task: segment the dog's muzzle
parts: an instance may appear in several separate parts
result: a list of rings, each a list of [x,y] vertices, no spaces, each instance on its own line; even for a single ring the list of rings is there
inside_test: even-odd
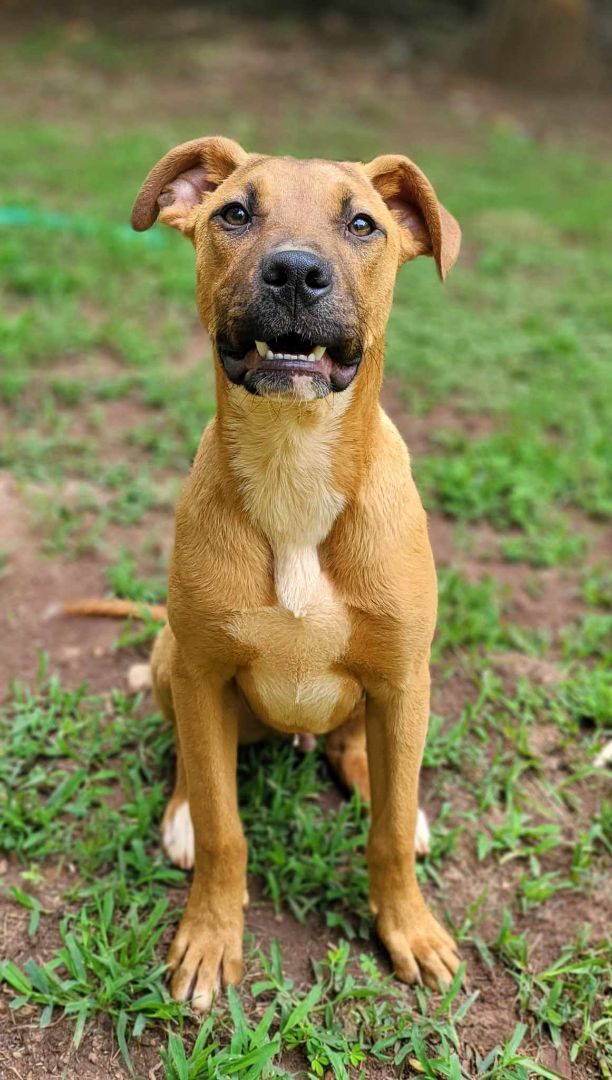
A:
[[[356,375],[363,353],[354,327],[353,300],[339,285],[331,263],[319,253],[307,248],[278,248],[265,254],[255,274],[252,294],[240,316],[231,315],[225,325],[221,319],[217,347],[219,359],[228,378],[251,394],[312,400],[345,390]]]

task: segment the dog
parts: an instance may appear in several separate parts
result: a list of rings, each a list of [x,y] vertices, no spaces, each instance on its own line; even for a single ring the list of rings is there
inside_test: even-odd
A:
[[[272,732],[325,737],[326,754],[342,782],[372,803],[367,853],[370,908],[398,979],[447,986],[460,966],[454,941],[428,909],[415,877],[415,847],[427,844],[422,816],[417,839],[419,773],[428,724],[430,647],[436,621],[436,578],[425,516],[411,473],[409,454],[398,432],[379,404],[386,330],[398,267],[419,255],[432,255],[442,281],[458,257],[461,230],[422,171],[405,156],[383,155],[366,164],[250,154],[229,138],[206,136],[175,147],[157,163],[146,178],[132,210],[132,225],[142,232],[159,220],[185,234],[196,248],[198,310],[214,351],[217,410],[203,437],[178,505],[165,625],[154,643],[151,664],[155,700],[176,731],[177,781],[162,822],[164,849],[177,865],[195,870],[187,907],[168,954],[172,996],[207,1011],[217,991],[241,978],[247,851],[237,804],[236,764],[238,743],[263,739]]]

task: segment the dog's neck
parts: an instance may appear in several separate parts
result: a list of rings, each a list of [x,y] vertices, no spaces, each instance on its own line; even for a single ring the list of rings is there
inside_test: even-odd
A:
[[[274,562],[274,577],[278,604],[302,617],[322,585],[318,550],[363,474],[368,451],[368,434],[374,430],[378,414],[379,379],[361,379],[362,371],[347,390],[317,401],[288,401],[254,396],[224,381],[218,388],[218,430],[229,471],[237,483],[243,507],[253,524],[264,532],[271,546]]]

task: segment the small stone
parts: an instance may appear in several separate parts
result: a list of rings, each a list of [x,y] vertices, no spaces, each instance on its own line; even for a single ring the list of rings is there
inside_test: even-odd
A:
[[[491,661],[496,671],[502,676],[515,680],[524,678],[538,686],[547,689],[554,688],[562,681],[563,675],[559,668],[553,663],[534,657],[515,652],[491,654]]]
[[[150,665],[146,663],[132,665],[128,672],[127,679],[128,691],[133,694],[142,693],[152,688],[152,679]]]
[[[82,651],[80,647],[75,645],[65,645],[61,651],[61,661],[70,662],[80,657]]]

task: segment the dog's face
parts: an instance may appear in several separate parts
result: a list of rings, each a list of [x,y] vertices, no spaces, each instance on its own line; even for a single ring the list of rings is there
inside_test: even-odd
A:
[[[135,229],[148,229],[161,209],[161,219],[185,232],[194,242],[197,260],[199,310],[227,379],[255,395],[312,399],[343,391],[351,384],[374,342],[383,340],[398,266],[419,254],[433,254],[443,278],[458,254],[460,235],[458,224],[439,203],[430,182],[408,158],[383,155],[367,165],[251,155],[230,140],[210,137],[178,146],[154,167],[139,194],[132,217]]]

